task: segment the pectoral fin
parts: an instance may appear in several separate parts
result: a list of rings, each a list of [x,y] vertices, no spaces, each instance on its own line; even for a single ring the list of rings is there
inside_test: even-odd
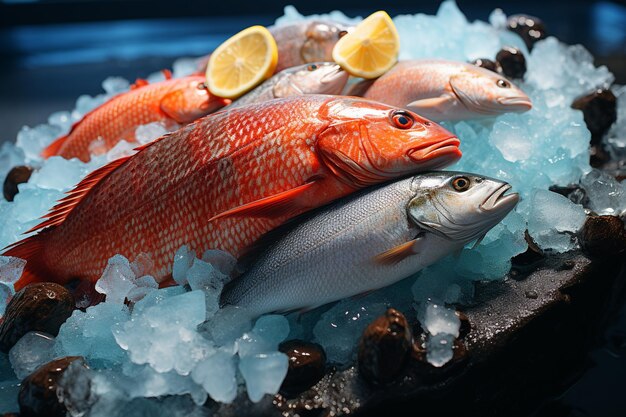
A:
[[[434,111],[444,114],[448,112],[455,104],[455,98],[451,96],[445,95],[443,96],[417,100],[410,103],[405,107],[419,114],[423,112],[424,113],[430,113]]]
[[[237,216],[260,217],[272,218],[281,217],[287,215],[294,215],[298,212],[308,207],[303,197],[308,190],[315,186],[316,181],[312,181],[292,189],[279,193],[275,195],[260,199],[223,212],[211,218],[209,221],[213,221],[220,218]]]
[[[381,253],[374,258],[375,262],[379,264],[386,265],[393,265],[400,262],[405,259],[411,256],[419,253],[419,247],[423,239],[419,236],[414,239],[407,242],[394,247],[386,251]]]

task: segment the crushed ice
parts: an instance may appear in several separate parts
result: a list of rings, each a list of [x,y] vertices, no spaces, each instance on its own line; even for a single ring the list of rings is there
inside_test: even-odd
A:
[[[107,296],[104,303],[74,312],[55,339],[45,334],[29,333],[6,355],[0,354],[0,410],[14,409],[17,379],[23,375],[51,358],[68,355],[84,355],[92,369],[74,363],[61,384],[65,402],[75,416],[91,407],[92,415],[113,415],[129,404],[150,407],[145,397],[189,394],[190,402],[178,396],[163,401],[176,410],[191,409],[209,397],[222,402],[233,401],[244,385],[253,402],[277,391],[287,371],[287,357],[276,348],[287,337],[306,337],[323,345],[331,362],[347,365],[353,360],[357,342],[364,327],[390,305],[408,312],[412,307],[428,335],[427,358],[434,366],[442,366],[453,356],[452,344],[460,328],[452,305],[472,299],[474,281],[500,279],[509,271],[511,258],[527,249],[524,233],[526,229],[543,250],[562,252],[576,247],[575,235],[584,220],[584,208],[548,190],[551,185],[581,184],[590,198],[590,208],[598,213],[619,213],[626,209],[626,186],[589,167],[588,147],[590,136],[580,111],[570,109],[571,100],[596,88],[609,86],[614,78],[606,68],[593,66],[593,58],[582,46],[568,46],[551,37],[537,43],[530,54],[519,36],[503,29],[506,17],[501,10],[493,11],[488,22],[468,22],[453,1],[444,1],[435,17],[422,14],[397,16],[394,20],[402,39],[400,59],[436,57],[464,61],[493,57],[502,46],[517,46],[527,58],[528,72],[519,85],[532,99],[535,107],[525,114],[506,114],[490,120],[443,123],[462,139],[463,159],[450,169],[480,173],[507,181],[522,198],[516,210],[490,232],[476,249],[468,249],[428,268],[411,279],[364,298],[347,300],[298,318],[270,315],[252,321],[244,310],[230,307],[217,310],[219,295],[235,260],[225,254],[210,250],[199,258],[185,246],[177,252],[173,276],[181,286],[158,289],[153,278],[145,274],[149,260],[138,254],[133,263],[120,256],[112,257],[96,289]],[[85,175],[110,160],[135,152],[127,141],[87,164],[55,158],[42,161],[39,152],[94,107],[129,88],[129,81],[113,77],[103,81],[104,94],[79,97],[73,111],[53,113],[46,124],[21,129],[15,144],[5,143],[0,150],[0,175],[4,176],[13,165],[31,164],[36,170],[28,183],[21,184],[14,202],[0,201],[0,247],[16,242],[69,189]],[[612,87],[618,99],[618,120],[604,139],[614,157],[626,155],[626,87]],[[12,284],[20,266],[3,259],[0,265],[0,315],[12,294]],[[164,133],[163,125],[153,124],[140,127],[135,134],[144,144]],[[184,76],[195,70],[196,59],[184,58],[174,63],[174,76]],[[291,5],[276,23],[281,24],[304,19]],[[323,16],[351,24],[360,20],[335,12]],[[150,82],[164,79],[162,72],[149,75]]]

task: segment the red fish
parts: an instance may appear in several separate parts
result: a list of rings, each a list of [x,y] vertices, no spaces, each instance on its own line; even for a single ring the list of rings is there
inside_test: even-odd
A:
[[[445,166],[460,158],[459,140],[447,130],[411,112],[364,99],[309,94],[239,107],[215,113],[146,145],[133,156],[121,158],[90,174],[46,215],[48,219],[33,229],[41,232],[14,244],[3,255],[27,259],[25,271],[16,285],[18,289],[32,281],[49,279],[63,284],[74,277],[95,282],[103,272],[108,258],[119,253],[131,259],[141,252],[148,254],[154,263],[151,273],[160,283],[170,277],[175,251],[185,243],[200,255],[208,249],[221,249],[238,256],[262,235],[297,215],[365,187],[416,172]]]
[[[103,153],[111,149],[122,139],[133,142],[135,129],[141,125],[153,122],[161,122],[169,128],[188,123],[215,111],[229,103],[230,101],[210,95],[204,84],[205,77],[200,76],[191,76],[149,84],[141,79],[132,90],[116,96],[87,114],[73,126],[68,134],[57,139],[42,152],[43,158],[58,155],[68,159],[76,157],[85,162],[90,160],[94,145],[98,144],[96,152]]]

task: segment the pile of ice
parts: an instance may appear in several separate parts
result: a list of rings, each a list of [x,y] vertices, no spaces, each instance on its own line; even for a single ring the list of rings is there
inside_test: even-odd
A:
[[[478,58],[493,58],[501,46],[518,46],[527,57],[528,69],[525,79],[516,83],[533,99],[534,109],[526,113],[504,115],[490,120],[444,123],[462,139],[463,159],[451,169],[479,173],[508,181],[522,198],[516,210],[490,232],[477,248],[465,250],[394,286],[359,299],[350,299],[297,317],[265,316],[253,323],[241,309],[218,309],[218,299],[234,260],[213,250],[198,258],[183,246],[176,255],[174,278],[181,286],[157,290],[155,280],[146,273],[148,260],[139,253],[132,262],[120,256],[112,257],[96,289],[108,296],[106,302],[74,313],[55,339],[39,334],[29,334],[12,350],[10,362],[20,377],[49,358],[66,355],[84,355],[92,369],[75,368],[76,378],[66,380],[73,388],[66,395],[77,409],[89,406],[112,413],[113,404],[141,402],[141,398],[187,393],[197,405],[209,398],[229,403],[245,388],[251,400],[258,401],[264,393],[276,393],[288,367],[286,357],[277,351],[278,343],[287,338],[299,337],[321,343],[333,363],[348,365],[355,359],[355,347],[364,327],[391,305],[407,313],[412,309],[428,335],[428,358],[436,367],[445,364],[452,355],[452,341],[460,329],[453,305],[472,300],[474,281],[500,279],[509,271],[512,257],[528,249],[523,233],[526,229],[545,252],[563,252],[573,249],[585,215],[583,207],[547,189],[552,185],[582,184],[591,200],[590,209],[600,213],[618,213],[626,208],[625,186],[588,166],[588,146],[590,137],[581,112],[570,108],[571,100],[598,87],[609,86],[614,79],[605,67],[595,68],[592,57],[580,46],[566,46],[552,37],[538,43],[530,54],[518,36],[504,29],[505,17],[501,11],[493,12],[488,22],[468,22],[453,2],[443,2],[436,16],[406,15],[394,19],[401,36],[401,59],[435,57],[466,61]],[[45,125],[22,129],[15,144],[5,144],[0,151],[0,175],[4,175],[12,166],[27,163],[38,169],[27,184],[21,184],[14,202],[0,201],[0,247],[17,241],[69,189],[87,173],[122,154],[133,151],[124,143],[87,164],[55,157],[42,162],[39,151],[88,111],[129,86],[125,80],[108,78],[103,85],[106,93],[96,97],[80,96],[74,111],[55,113]],[[619,116],[606,140],[619,145],[626,130],[624,88],[619,90]],[[12,281],[0,272],[0,303],[3,309],[12,292]],[[176,62],[174,75],[183,75],[195,67],[193,58]],[[277,24],[303,19],[294,8],[287,8]],[[160,126],[141,127],[145,142],[162,133]],[[360,18],[349,19],[338,11],[327,16],[339,21],[358,22]],[[15,375],[0,379],[0,386],[15,384]],[[0,354],[3,378],[10,359]],[[91,380],[90,391],[76,381]],[[153,74],[149,80],[158,81],[163,75]],[[37,354],[29,348],[35,344],[39,347]]]

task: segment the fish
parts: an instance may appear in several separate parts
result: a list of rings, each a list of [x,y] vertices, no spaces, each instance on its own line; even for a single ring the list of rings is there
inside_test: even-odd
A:
[[[27,232],[38,232],[8,247],[3,254],[27,260],[23,274],[16,285],[18,289],[32,281],[51,280],[63,284],[74,278],[94,283],[101,275],[110,257],[120,254],[131,260],[141,252],[153,260],[149,273],[163,285],[170,281],[175,251],[185,244],[200,257],[208,249],[220,249],[238,257],[262,235],[295,216],[365,187],[420,171],[446,166],[461,158],[458,138],[442,127],[408,111],[365,99],[323,95],[306,95],[273,100],[214,113],[139,148],[135,155],[120,158],[89,174],[45,216],[46,220]]]
[[[251,317],[273,312],[307,311],[331,302],[367,293],[398,282],[482,237],[515,207],[519,199],[517,193],[507,194],[511,187],[506,182],[471,173],[438,171],[420,174],[361,191],[308,215],[279,238],[268,239],[271,243],[245,273],[226,284],[220,304],[241,307]]]
[[[285,69],[309,63],[332,61],[332,50],[339,39],[352,30],[354,26],[330,20],[308,20],[295,22],[283,25],[275,25],[268,27],[276,42],[278,50],[278,59],[275,74]],[[198,74],[204,74],[211,54],[198,59]]]
[[[150,84],[144,80],[140,80],[128,91],[115,96],[106,102],[84,115],[82,119],[73,125],[69,133],[58,138],[42,151],[42,157],[60,156],[67,159],[77,158],[84,162],[90,161],[91,155],[105,153],[116,145],[120,140],[124,139],[131,143],[135,142],[135,130],[138,126],[154,122],[160,122],[170,131],[182,125],[189,123],[205,115],[209,114],[230,103],[230,100],[219,98],[209,93],[204,82],[204,76],[190,76],[176,79],[170,79]]]
[[[349,95],[360,96],[395,106],[406,108],[434,121],[451,121],[491,117],[510,112],[525,112],[532,108],[531,99],[519,88],[500,74],[467,63],[444,60],[408,60],[399,62],[386,73],[375,80],[367,80],[353,85],[347,93]]]
[[[230,106],[234,107],[277,98],[283,98],[295,95],[312,94],[325,94],[336,95],[341,93],[346,84],[349,75],[337,64],[330,62],[318,62],[316,63],[306,64],[286,69],[276,74],[256,88],[233,102]]]

